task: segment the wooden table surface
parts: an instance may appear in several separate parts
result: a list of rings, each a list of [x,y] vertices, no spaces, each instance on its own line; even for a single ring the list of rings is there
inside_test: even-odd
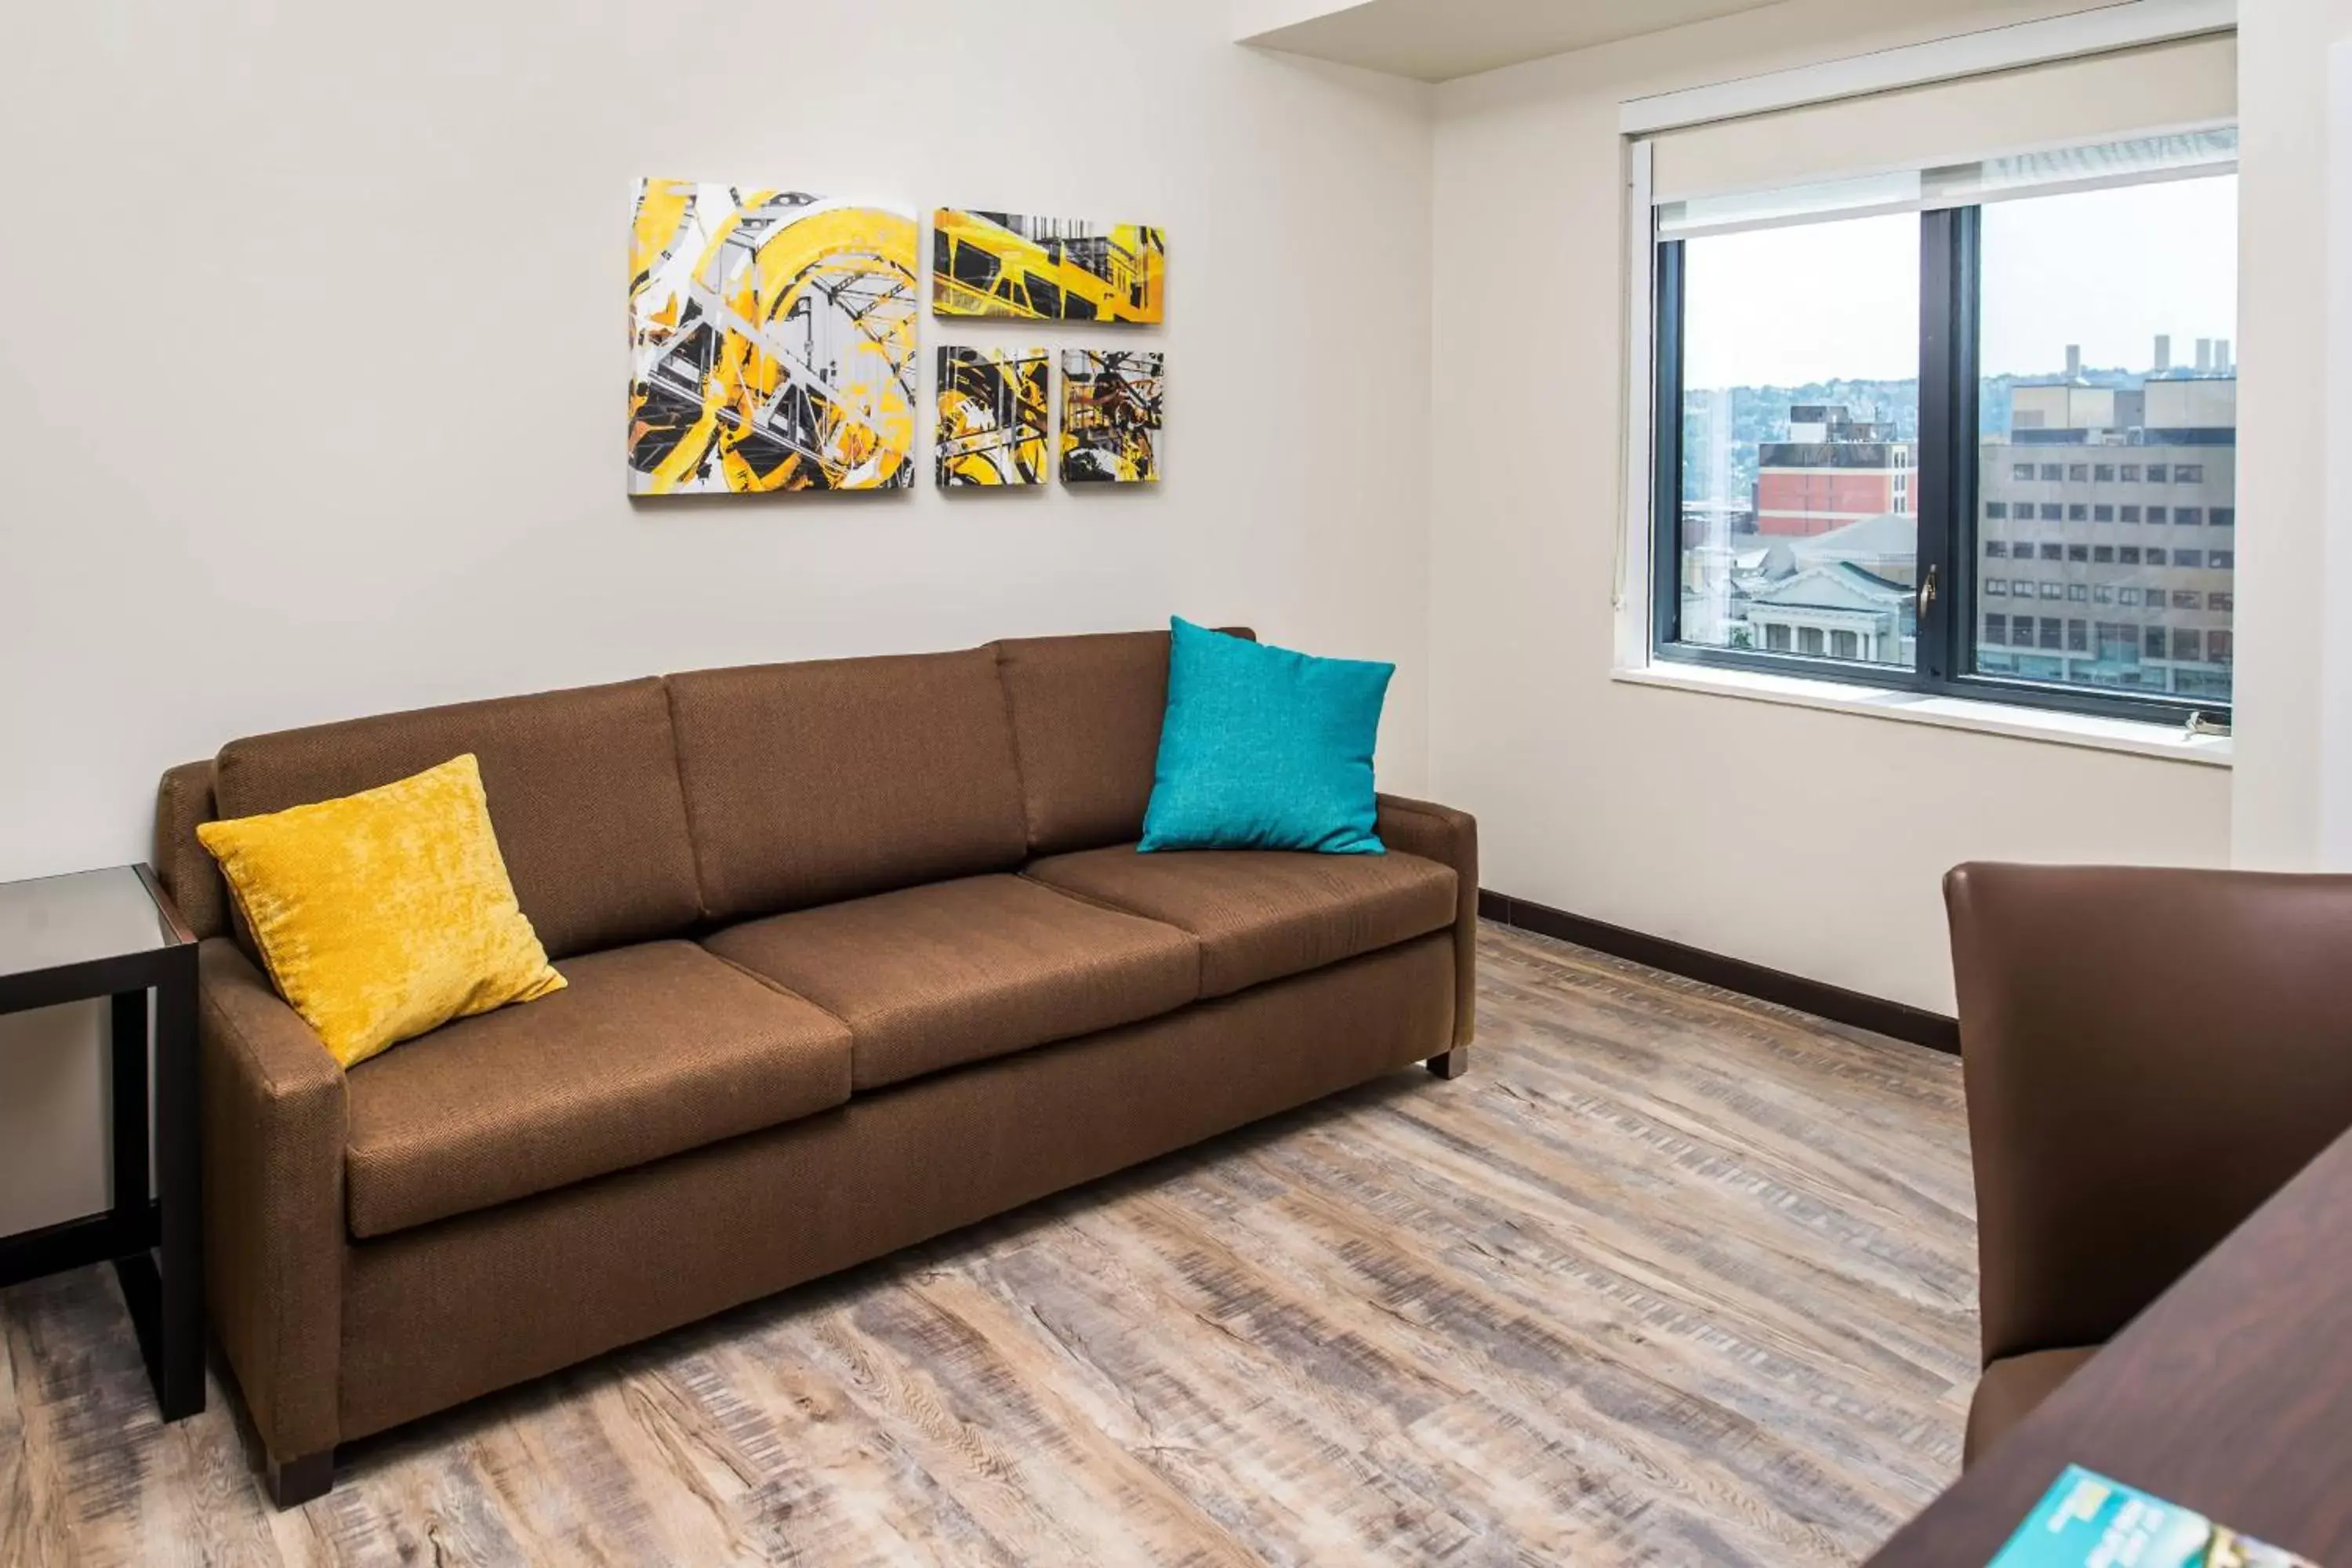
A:
[[[2352,1132],[2333,1144],[1871,1560],[1885,1568],[1926,1564],[1985,1565],[2070,1461],[2158,1496],[2330,1568],[2352,1568]],[[2230,1158],[2230,1130],[2217,1127],[2208,1158]],[[2139,1217],[2119,1210],[2118,1225]]]

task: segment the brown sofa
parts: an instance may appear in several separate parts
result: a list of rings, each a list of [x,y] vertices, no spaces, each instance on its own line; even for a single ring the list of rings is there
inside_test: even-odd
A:
[[[1390,855],[1136,854],[1166,692],[1164,633],[1011,640],[971,651],[722,669],[362,720],[240,741],[163,779],[155,854],[163,885],[199,937],[207,1304],[283,1506],[327,1489],[336,1446],[936,1235],[1420,1060],[1453,1077],[1472,1037],[1475,826],[1458,811],[1382,796],[1378,822]],[[571,984],[547,1000],[457,1022],[342,1072],[257,969],[194,826],[382,784],[465,752],[476,753],[520,902]]]
[[[1945,881],[1954,953],[1968,1116],[1978,1205],[1983,1370],[1969,1415],[1963,1458],[1972,1463],[2352,1124],[2352,1057],[2336,986],[2352,943],[2352,878],[2184,869],[1973,864],[1957,868]]]

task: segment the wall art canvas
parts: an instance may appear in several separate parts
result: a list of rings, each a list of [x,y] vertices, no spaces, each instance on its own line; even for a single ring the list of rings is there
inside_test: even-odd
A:
[[[803,193],[652,178],[639,182],[632,236],[629,485],[634,495],[898,489],[914,483],[919,242],[913,213]]]
[[[1162,321],[1167,256],[1164,230],[1150,226],[1099,223],[942,207],[935,213],[933,242],[933,309],[941,317],[1007,317],[1035,320],[1150,324]]]
[[[1066,350],[1064,355],[1064,399],[1061,443],[1063,483],[1153,482],[1160,478],[1158,447],[1161,425],[1164,355],[1157,352]]]
[[[940,487],[1030,486],[1043,483],[1046,474],[1050,357],[1046,349],[1010,352],[944,345],[938,352],[936,473]]]

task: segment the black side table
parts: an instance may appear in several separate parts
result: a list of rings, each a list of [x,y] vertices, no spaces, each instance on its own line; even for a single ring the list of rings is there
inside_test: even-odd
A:
[[[195,942],[145,864],[0,884],[0,1014],[110,996],[112,1207],[107,1214],[0,1239],[0,1285],[111,1258],[166,1422],[194,1415],[205,1407]],[[149,1202],[149,990],[153,991],[154,1130],[157,1199]]]

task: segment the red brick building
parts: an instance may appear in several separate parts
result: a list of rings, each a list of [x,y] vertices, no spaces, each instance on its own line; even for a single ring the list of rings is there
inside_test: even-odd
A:
[[[1874,516],[1911,513],[1912,443],[1889,439],[1885,425],[1853,420],[1844,407],[1833,405],[1796,405],[1790,409],[1790,439],[1760,444],[1755,513],[1757,531],[1766,535],[1811,536]]]

